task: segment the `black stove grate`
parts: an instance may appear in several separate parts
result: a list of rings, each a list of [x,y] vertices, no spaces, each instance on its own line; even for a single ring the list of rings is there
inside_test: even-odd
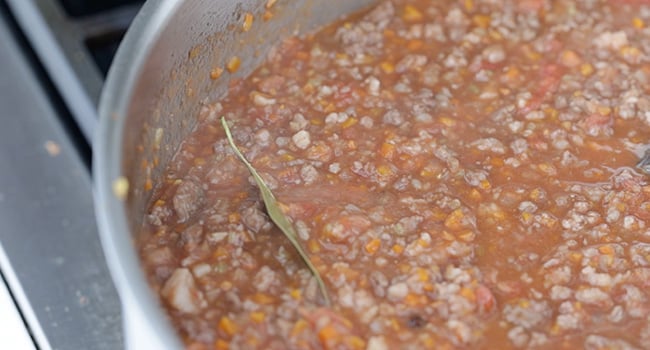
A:
[[[62,6],[70,17],[79,17],[92,15],[126,5],[142,5],[145,0],[59,0]]]
[[[61,95],[87,141],[91,143],[97,121],[96,110],[106,74],[121,40],[131,22],[145,0],[3,0],[7,2],[15,17],[54,84]]]
[[[116,31],[109,32],[96,36],[85,39],[85,44],[91,55],[95,63],[100,70],[103,76],[105,77],[111,64],[120,43],[126,32],[125,30],[114,30]]]

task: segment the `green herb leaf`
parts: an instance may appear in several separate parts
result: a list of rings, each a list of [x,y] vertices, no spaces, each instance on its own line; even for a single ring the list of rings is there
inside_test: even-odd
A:
[[[650,149],[649,149],[647,150],[646,150],[644,155],[639,161],[636,166],[640,170],[647,175],[650,175]]]
[[[253,177],[258,186],[268,214],[271,219],[290,241],[316,279],[327,306],[330,306],[330,300],[323,280],[304,250],[300,244],[297,234],[293,226],[280,208],[278,203],[275,197],[255,168],[250,164],[234,143],[228,124],[225,117],[221,117],[221,122],[226,134],[229,143],[235,153],[245,165]]]

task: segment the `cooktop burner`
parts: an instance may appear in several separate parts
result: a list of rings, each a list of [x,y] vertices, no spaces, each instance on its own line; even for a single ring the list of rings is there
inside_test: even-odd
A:
[[[0,203],[0,334],[2,348],[21,349],[118,349],[123,347],[122,324],[119,300],[106,266],[97,231],[93,209],[90,170],[90,147],[97,119],[96,108],[105,75],[121,39],[144,0],[0,0],[0,106],[3,122],[0,132]]]

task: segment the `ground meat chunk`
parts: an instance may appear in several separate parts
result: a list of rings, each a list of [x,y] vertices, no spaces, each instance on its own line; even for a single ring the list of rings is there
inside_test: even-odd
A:
[[[388,289],[388,294],[387,294],[389,299],[394,301],[403,299],[407,295],[409,290],[407,284],[402,282],[391,285]]]
[[[407,55],[399,61],[395,67],[395,71],[398,73],[402,73],[410,70],[419,71],[422,67],[426,65],[428,61],[427,57],[423,55]]]
[[[366,348],[368,350],[388,350],[389,348],[383,336],[373,336],[368,340],[368,344]]]
[[[552,287],[550,292],[550,296],[552,300],[563,300],[567,299],[571,297],[574,291],[570,288],[563,286],[561,286],[557,285]]]
[[[207,306],[207,304],[202,291],[197,288],[194,278],[189,270],[185,268],[178,268],[174,272],[164,285],[161,294],[170,305],[177,310],[182,312],[191,314],[196,313]]]
[[[384,123],[391,125],[400,126],[403,122],[404,124],[404,116],[398,110],[392,109],[385,113],[382,119]]]
[[[486,48],[482,53],[484,58],[490,63],[498,63],[502,62],[505,58],[506,53],[502,47],[502,46],[498,45],[494,45]]]
[[[277,285],[278,282],[276,274],[272,269],[267,266],[263,266],[253,279],[254,287],[261,291],[266,291],[274,285]]]
[[[310,138],[310,134],[308,131],[302,130],[292,136],[292,140],[295,146],[303,150],[310,146],[311,141]]]
[[[394,5],[390,2],[383,2],[364,17],[358,25],[355,25],[350,28],[341,27],[336,33],[336,37],[342,44],[348,54],[352,56],[363,53],[379,53],[383,43],[383,35],[379,32],[387,26],[390,19],[395,13]]]
[[[526,329],[531,329],[548,320],[552,313],[547,302],[543,301],[527,300],[522,300],[516,304],[505,305],[504,311],[505,319],[507,320],[515,325],[520,326]]]
[[[258,233],[262,231],[268,231],[271,227],[271,223],[269,219],[256,205],[251,205],[253,206],[248,207],[242,211],[242,220],[245,226],[254,233]]]
[[[150,214],[148,216],[148,221],[153,225],[160,226],[172,215],[172,211],[167,206],[161,205],[155,205],[152,209]]]
[[[598,47],[603,48],[609,48],[613,50],[617,50],[628,43],[628,39],[626,33],[623,31],[619,31],[615,32],[604,32],[593,41]]]
[[[628,350],[639,349],[622,340],[618,339],[611,339],[603,336],[597,335],[589,335],[586,339],[584,345],[585,350],[598,350],[611,349]]]
[[[493,152],[499,154],[504,154],[506,150],[505,146],[500,141],[495,138],[484,138],[476,141],[471,144],[481,151]]]
[[[195,180],[187,179],[181,182],[177,189],[176,193],[173,198],[173,206],[178,218],[178,222],[186,222],[190,217],[196,213],[198,209],[202,206],[204,198],[204,192],[200,185]]]
[[[300,175],[303,181],[307,184],[313,184],[318,178],[318,172],[314,166],[310,165],[306,165],[302,167],[300,171]]]
[[[194,224],[182,232],[181,237],[183,243],[186,250],[190,250],[202,243],[204,235],[203,226],[199,224]]]
[[[577,300],[584,303],[603,307],[608,308],[612,303],[610,296],[608,294],[597,288],[586,288],[576,292],[575,296]]]

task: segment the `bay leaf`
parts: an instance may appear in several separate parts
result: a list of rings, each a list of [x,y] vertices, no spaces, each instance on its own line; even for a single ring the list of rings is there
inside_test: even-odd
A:
[[[222,116],[221,122],[226,134],[228,142],[235,153],[238,157],[245,165],[253,177],[260,190],[261,196],[266,208],[268,215],[278,228],[282,231],[284,235],[291,243],[315,278],[323,296],[326,305],[329,306],[331,302],[324,282],[319,273],[300,244],[298,236],[293,226],[287,217],[282,211],[279,204],[271,191],[257,171],[241,152],[235,144],[229,127],[226,119]]]

